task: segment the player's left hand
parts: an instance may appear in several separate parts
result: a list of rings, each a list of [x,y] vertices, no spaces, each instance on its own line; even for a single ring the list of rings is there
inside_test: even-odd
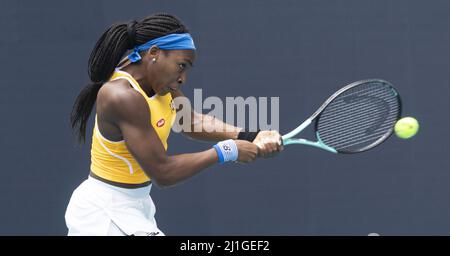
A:
[[[260,131],[257,136],[253,142],[253,143],[257,145],[259,150],[258,152],[258,156],[261,157],[265,158],[272,157],[276,155],[284,149],[281,136],[277,131]]]

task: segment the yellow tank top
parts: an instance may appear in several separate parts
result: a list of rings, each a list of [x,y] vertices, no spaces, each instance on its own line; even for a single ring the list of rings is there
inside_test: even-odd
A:
[[[96,115],[93,133],[91,153],[91,175],[102,180],[116,184],[131,185],[144,185],[149,184],[151,178],[147,176],[128,150],[124,140],[120,141],[111,141],[103,137],[98,128]],[[167,141],[172,126],[175,120],[176,113],[170,92],[163,96],[157,95],[150,97],[147,96],[138,83],[131,75],[123,71],[116,70],[110,80],[126,79],[146,100],[150,110],[151,120],[151,124],[165,148],[167,150],[168,146]]]

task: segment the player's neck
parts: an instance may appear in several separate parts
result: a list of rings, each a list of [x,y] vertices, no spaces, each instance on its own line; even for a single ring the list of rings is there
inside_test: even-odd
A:
[[[139,85],[144,91],[147,95],[149,97],[153,96],[155,93],[151,85],[151,82],[142,74],[145,74],[143,67],[133,65],[129,65],[121,69],[131,75],[138,83]]]

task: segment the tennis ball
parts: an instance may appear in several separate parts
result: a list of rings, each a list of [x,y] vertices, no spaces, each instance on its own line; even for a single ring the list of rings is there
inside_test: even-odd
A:
[[[418,132],[419,128],[419,124],[417,120],[415,118],[411,117],[404,117],[397,121],[395,125],[394,130],[396,134],[399,138],[406,139],[408,139],[412,137]]]

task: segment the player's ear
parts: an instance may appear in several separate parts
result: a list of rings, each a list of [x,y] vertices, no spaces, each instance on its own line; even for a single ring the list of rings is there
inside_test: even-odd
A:
[[[156,62],[161,51],[158,46],[154,45],[148,50],[147,49],[147,53],[145,57],[146,59],[147,57],[147,61]]]

